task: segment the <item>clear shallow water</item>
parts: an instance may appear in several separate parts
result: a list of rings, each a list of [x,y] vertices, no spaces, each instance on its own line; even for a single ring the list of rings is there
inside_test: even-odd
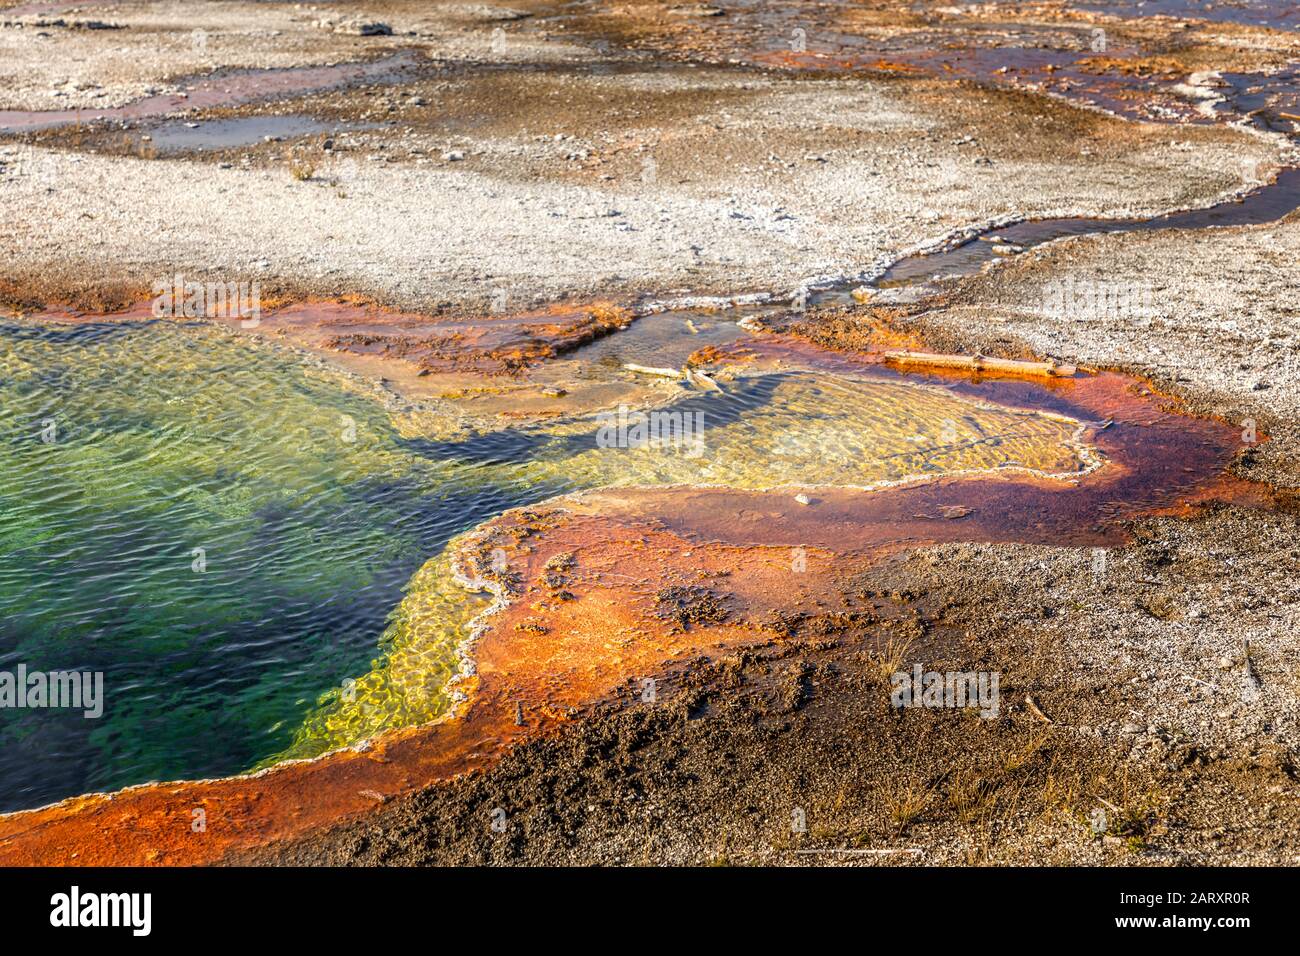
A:
[[[154,148],[165,154],[189,151],[211,151],[257,144],[267,137],[286,139],[321,133],[334,133],[340,130],[353,130],[365,127],[373,128],[375,124],[332,124],[304,115],[272,115],[192,122],[171,121],[141,130],[137,136],[148,135]]]
[[[232,106],[251,101],[337,88],[356,83],[399,83],[415,60],[408,50],[378,60],[322,66],[261,70],[223,70],[194,80],[182,94],[168,93],[148,96],[119,107],[96,109],[38,110],[0,110],[0,131],[19,131],[44,129],[67,125],[108,121],[125,122],[163,116],[174,113],[224,106]]]
[[[105,714],[89,721],[78,711],[0,709],[0,810],[30,807],[75,794],[154,780],[229,775],[283,756],[308,756],[443,713],[465,623],[487,603],[451,582],[444,548],[452,537],[511,507],[587,486],[713,483],[750,488],[806,483],[864,484],[912,475],[1018,464],[1052,472],[1081,469],[1072,421],[973,405],[941,390],[800,374],[771,375],[728,383],[726,394],[683,392],[673,410],[704,414],[703,453],[686,457],[676,448],[601,448],[592,422],[505,430],[457,442],[432,441],[399,429],[381,404],[333,374],[206,324],[149,323],[65,325],[0,322],[0,669],[103,671]],[[339,689],[355,678],[358,693],[345,700]]]
[[[876,288],[925,287],[931,280],[978,274],[988,264],[999,260],[997,246],[1009,244],[1025,250],[1060,238],[1108,233],[1141,232],[1168,229],[1186,230],[1261,224],[1278,221],[1300,207],[1300,169],[1290,167],[1281,170],[1275,180],[1235,201],[1143,219],[1097,219],[1082,217],[1022,221],[1012,225],[988,229],[976,237],[963,240],[946,249],[916,254],[899,259],[870,284]],[[851,290],[842,288],[814,294],[813,302],[850,304]]]

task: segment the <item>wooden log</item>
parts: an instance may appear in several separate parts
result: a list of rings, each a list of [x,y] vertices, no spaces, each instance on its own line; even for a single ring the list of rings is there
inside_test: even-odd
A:
[[[702,371],[685,368],[685,375],[686,381],[692,385],[705,390],[721,392],[722,390],[717,384],[712,377]]]
[[[682,373],[679,369],[648,367],[632,363],[624,363],[623,368],[629,371],[645,374],[677,379],[682,378]]]
[[[900,350],[891,350],[884,353],[886,361],[897,365],[965,369],[973,371],[1053,377],[1072,377],[1076,372],[1076,367],[1052,362],[1035,362],[994,358],[976,354],[972,356],[917,352]]]

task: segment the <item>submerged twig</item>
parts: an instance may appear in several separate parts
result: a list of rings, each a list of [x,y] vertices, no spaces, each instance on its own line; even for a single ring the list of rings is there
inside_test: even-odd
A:
[[[682,376],[682,372],[676,369],[645,366],[633,363],[624,363],[623,368],[629,371],[675,379],[680,379]]]
[[[1039,375],[1053,377],[1070,377],[1076,373],[1076,366],[1059,364],[1053,361],[1039,362],[992,358],[977,353],[971,356],[918,352],[902,350],[891,350],[884,353],[886,361],[900,365],[959,368],[981,371],[1002,372],[1025,375]]]
[[[694,370],[687,368],[685,371],[686,380],[691,384],[709,391],[715,391],[722,392],[721,388],[712,377],[702,371]]]

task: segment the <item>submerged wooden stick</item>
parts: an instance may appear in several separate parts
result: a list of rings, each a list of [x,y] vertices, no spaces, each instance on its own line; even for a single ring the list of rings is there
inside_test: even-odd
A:
[[[624,363],[623,368],[630,371],[645,374],[677,379],[681,378],[683,373],[677,369],[652,367],[640,365],[633,363]]]
[[[977,354],[971,356],[893,350],[884,352],[886,361],[900,365],[969,369],[975,371],[1001,372],[1024,375],[1035,375],[1055,377],[1070,377],[1076,373],[1076,366],[1059,364],[1053,361],[1037,362],[992,358]]]
[[[723,390],[717,384],[712,377],[702,371],[694,370],[688,367],[684,371],[686,381],[692,385],[706,390],[720,392]]]

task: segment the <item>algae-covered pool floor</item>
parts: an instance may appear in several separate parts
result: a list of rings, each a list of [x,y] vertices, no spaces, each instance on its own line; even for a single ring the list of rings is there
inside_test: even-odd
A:
[[[105,675],[104,715],[30,708],[0,712],[0,863],[1294,863],[1300,728],[1297,556],[1296,192],[1300,34],[1285,6],[1078,3],[910,4],[433,3],[395,0],[324,6],[167,1],[20,6],[0,12],[0,442],[0,670],[73,668]],[[890,706],[891,676],[914,668],[999,675],[999,712]],[[1077,373],[1047,378],[896,369],[890,349],[1052,361]],[[258,310],[159,311],[156,290],[191,281],[238,289]],[[206,830],[174,825],[201,806]]]

